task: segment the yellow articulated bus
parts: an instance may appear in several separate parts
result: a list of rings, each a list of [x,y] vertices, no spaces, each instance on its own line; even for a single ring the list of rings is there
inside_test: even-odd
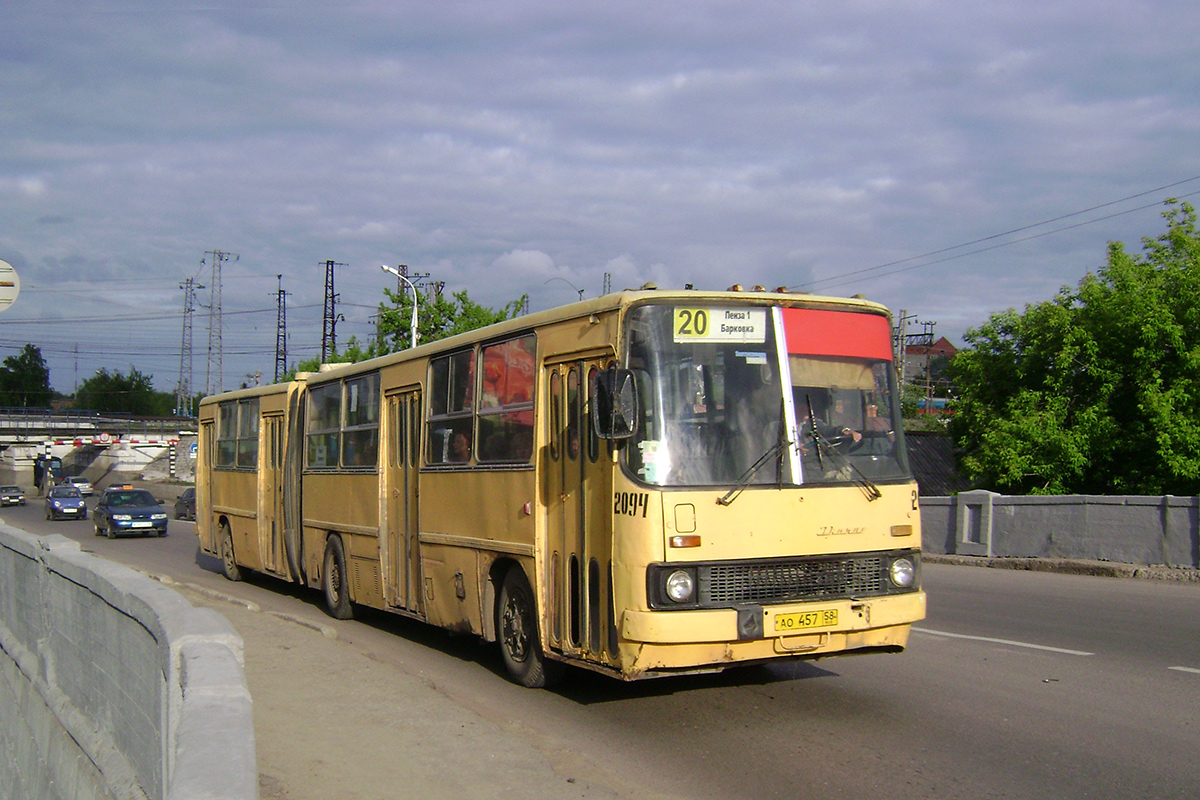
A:
[[[578,302],[365,362],[327,367],[285,383],[209,396],[200,405],[196,524],[203,551],[221,558],[229,579],[250,569],[322,590],[332,616],[349,618],[357,605],[381,609],[497,642],[512,679],[529,687],[552,683],[569,663],[629,680],[840,653],[901,652],[914,622],[924,618],[917,488],[905,455],[887,309],[867,301],[776,292],[659,291],[649,288]]]

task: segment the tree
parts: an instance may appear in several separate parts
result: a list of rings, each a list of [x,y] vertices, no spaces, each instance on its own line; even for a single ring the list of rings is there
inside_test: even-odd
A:
[[[48,407],[53,393],[49,381],[49,370],[42,356],[39,348],[27,343],[19,354],[5,358],[0,374],[0,405],[16,407]]]
[[[520,298],[499,309],[488,308],[472,301],[465,289],[454,293],[450,301],[439,291],[431,297],[418,295],[418,343],[428,343],[496,323],[514,317],[523,306],[525,298]],[[376,356],[409,348],[411,343],[411,321],[413,297],[410,293],[398,293],[385,288],[385,294],[392,305],[380,304]]]
[[[1064,287],[1052,300],[993,315],[984,325],[965,334],[970,348],[959,352],[949,369],[959,394],[950,428],[961,454],[960,467],[973,484],[1008,493],[1200,494],[1200,241],[1193,207],[1171,200],[1163,215],[1168,230],[1157,238],[1143,238],[1143,255],[1130,255],[1120,242],[1109,243],[1107,263],[1096,275],[1086,275],[1075,290]]]
[[[511,318],[524,306],[525,296],[499,309],[492,309],[470,300],[466,289],[452,294],[452,300],[447,300],[442,293],[435,293],[432,298],[418,295],[418,344],[429,343]],[[352,336],[344,351],[332,353],[327,360],[331,363],[340,362],[352,363],[410,348],[411,343],[412,295],[408,293],[397,293],[385,288],[385,294],[391,305],[381,303],[378,311],[377,338],[365,348]],[[298,372],[318,370],[321,362],[319,357],[300,362],[283,377],[288,380]]]
[[[75,407],[83,409],[112,413],[126,413],[137,416],[155,416],[167,413],[160,407],[165,398],[168,410],[174,398],[170,395],[154,392],[151,378],[131,366],[128,376],[118,371],[110,373],[103,367],[80,385],[75,396]]]

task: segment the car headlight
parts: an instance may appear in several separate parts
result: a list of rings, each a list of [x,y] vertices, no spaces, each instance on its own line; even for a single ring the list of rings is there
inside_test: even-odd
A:
[[[151,515],[151,519],[155,521],[166,520],[167,518],[167,513],[155,513]]]
[[[905,557],[894,559],[889,568],[889,577],[894,586],[901,588],[909,588],[913,586],[916,574],[916,569],[912,559]]]
[[[129,521],[133,518],[128,514],[112,514],[111,519],[115,521]]]
[[[692,599],[695,588],[695,581],[690,571],[681,569],[677,569],[668,574],[664,586],[666,596],[675,603],[685,603]]]

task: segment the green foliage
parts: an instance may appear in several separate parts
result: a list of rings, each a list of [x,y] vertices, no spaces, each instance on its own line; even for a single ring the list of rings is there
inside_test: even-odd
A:
[[[131,366],[129,374],[125,375],[118,371],[110,373],[104,367],[82,383],[76,392],[75,399],[76,408],[112,413],[126,413],[137,416],[164,416],[169,414],[174,399],[172,395],[155,392],[150,378]]]
[[[437,292],[432,297],[418,294],[418,344],[429,343],[490,325],[514,317],[524,305],[525,296],[499,309],[492,309],[470,300],[466,289],[453,294],[451,300]],[[397,293],[385,288],[385,294],[390,304],[381,303],[379,307],[376,339],[365,347],[352,336],[345,350],[331,354],[327,359],[328,363],[353,363],[410,348],[412,321],[412,294],[407,292]],[[298,372],[313,372],[319,369],[321,362],[319,357],[297,363],[282,379],[289,380]]]
[[[1052,300],[993,315],[984,325],[964,335],[971,348],[960,351],[949,368],[959,396],[950,428],[962,455],[959,467],[975,485],[1007,493],[1160,494],[1200,494],[1200,242],[1193,207],[1168,200],[1167,231],[1155,239],[1145,238],[1143,255],[1129,255],[1121,243],[1110,243],[1106,265],[1095,275],[1087,275],[1074,291],[1064,287]]]
[[[5,358],[0,373],[0,405],[12,407],[48,407],[53,393],[49,381],[49,370],[42,356],[39,348],[27,343],[19,354]]]
[[[469,299],[467,290],[453,293],[451,300],[439,292],[432,296],[418,295],[417,321],[418,325],[418,344],[432,342],[502,321],[514,317],[523,305],[525,297],[514,301],[500,309],[490,309]],[[377,355],[408,349],[411,343],[412,313],[412,293],[397,293],[385,288],[385,293],[391,305],[380,304],[378,322]]]

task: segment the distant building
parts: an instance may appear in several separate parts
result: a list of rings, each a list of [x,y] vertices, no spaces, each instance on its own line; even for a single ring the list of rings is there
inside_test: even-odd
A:
[[[936,383],[941,371],[958,350],[953,344],[943,336],[930,345],[909,343],[905,348],[904,363],[904,382],[909,383],[924,383],[928,371]]]

